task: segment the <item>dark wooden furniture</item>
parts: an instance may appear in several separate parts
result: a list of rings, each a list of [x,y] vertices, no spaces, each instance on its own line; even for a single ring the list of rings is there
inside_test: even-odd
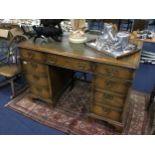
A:
[[[51,104],[54,105],[61,94],[62,90],[66,87],[70,80],[71,80],[72,74],[71,70],[93,73],[92,90],[90,93],[92,93],[92,98],[89,107],[88,116],[96,119],[100,119],[108,122],[113,125],[117,127],[123,128],[126,118],[126,112],[127,100],[130,90],[135,71],[138,66],[140,57],[140,51],[134,54],[120,59],[116,59],[112,58],[102,55],[95,51],[87,47],[83,44],[73,44],[68,42],[68,38],[64,37],[62,43],[55,42],[44,45],[34,44],[31,40],[24,42],[19,45],[20,51],[20,55],[23,62],[23,69],[25,70],[28,81],[30,85],[30,93],[34,98],[38,98]]]
[[[137,30],[141,31],[142,30],[147,29],[148,24],[148,20],[144,19],[143,20],[141,19],[135,19],[133,24],[132,31],[137,31]]]

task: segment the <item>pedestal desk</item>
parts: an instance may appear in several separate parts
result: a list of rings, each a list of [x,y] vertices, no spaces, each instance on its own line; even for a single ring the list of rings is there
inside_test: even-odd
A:
[[[125,58],[116,59],[106,56],[94,50],[87,47],[83,44],[73,44],[68,42],[68,38],[64,36],[62,42],[54,42],[48,43],[44,45],[35,44],[30,40],[24,42],[19,45],[20,52],[20,56],[22,61],[23,71],[25,71],[26,76],[29,84],[30,90],[30,95],[35,98],[37,98],[51,104],[51,105],[55,105],[57,100],[65,89],[70,81],[72,76],[72,70],[77,71],[87,72],[93,74],[92,87],[92,98],[89,104],[88,116],[92,118],[103,120],[117,127],[123,128],[125,121],[126,117],[126,113],[127,101],[132,83],[135,73],[136,68],[138,67],[140,56],[140,51],[137,52],[130,56],[124,57]]]

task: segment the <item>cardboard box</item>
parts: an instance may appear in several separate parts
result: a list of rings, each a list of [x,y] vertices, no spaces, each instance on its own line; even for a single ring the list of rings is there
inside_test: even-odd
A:
[[[17,27],[9,29],[1,28],[0,31],[0,37],[5,38],[9,40],[17,35],[22,35],[23,33],[22,29],[20,27]]]
[[[14,28],[9,31],[9,32],[12,36],[13,37],[17,35],[22,35],[23,33],[23,31],[19,28]]]
[[[4,38],[8,38],[9,30],[4,29],[0,29],[0,37]]]

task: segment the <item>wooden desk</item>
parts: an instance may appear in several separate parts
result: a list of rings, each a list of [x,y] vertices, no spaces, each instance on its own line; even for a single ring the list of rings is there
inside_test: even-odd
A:
[[[95,51],[89,48],[82,44],[75,44],[69,43],[67,38],[65,36],[60,44],[55,42],[44,45],[38,45],[31,42],[30,40],[22,43],[19,45],[20,51],[20,55],[23,63],[23,68],[26,73],[27,79],[30,85],[30,93],[33,97],[38,98],[51,104],[54,105],[57,100],[61,94],[61,90],[65,88],[71,77],[71,70],[82,71],[83,72],[93,73],[92,90],[92,99],[89,106],[88,116],[106,121],[114,125],[119,127],[123,127],[125,122],[126,116],[126,112],[127,100],[130,89],[135,73],[136,68],[138,67],[140,56],[140,51],[134,54],[120,59],[116,59],[112,58],[102,55]],[[67,69],[72,69],[70,70],[65,70]]]

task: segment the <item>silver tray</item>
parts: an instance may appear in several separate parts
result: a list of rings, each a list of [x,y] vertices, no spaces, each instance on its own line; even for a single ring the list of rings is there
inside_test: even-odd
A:
[[[118,58],[130,55],[134,53],[139,52],[140,49],[135,46],[135,48],[131,50],[132,49],[128,50],[121,51],[113,50],[104,50],[100,51],[102,50],[97,50],[96,41],[97,40],[91,40],[87,42],[86,41],[85,45],[99,52],[107,55],[111,57]]]

